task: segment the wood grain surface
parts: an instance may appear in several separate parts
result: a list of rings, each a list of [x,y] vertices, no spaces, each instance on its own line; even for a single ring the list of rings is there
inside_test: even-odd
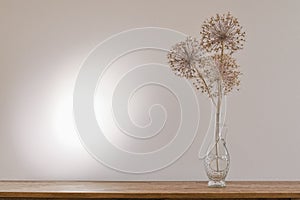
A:
[[[218,198],[235,198],[239,199],[246,198],[300,198],[300,182],[227,182],[227,188],[207,188],[207,182],[91,182],[77,181],[73,182],[59,181],[45,181],[41,182],[33,181],[0,181],[0,198],[5,198],[9,197],[18,198],[20,197],[25,198],[77,198],[81,199],[86,198],[101,198],[105,199],[110,198],[147,198],[152,199],[189,198],[193,199]]]

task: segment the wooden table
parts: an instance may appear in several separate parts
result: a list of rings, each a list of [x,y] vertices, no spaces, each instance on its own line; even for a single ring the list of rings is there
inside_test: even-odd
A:
[[[227,188],[207,188],[207,182],[82,182],[84,181],[68,182],[63,181],[55,182],[33,182],[11,181],[0,181],[0,199],[19,198],[58,199],[56,198],[65,199],[85,199],[89,198],[98,199],[138,198],[141,199],[220,199],[218,198],[227,199],[245,199],[249,198],[256,199],[266,198],[277,199],[287,199],[300,198],[300,182],[227,182]]]

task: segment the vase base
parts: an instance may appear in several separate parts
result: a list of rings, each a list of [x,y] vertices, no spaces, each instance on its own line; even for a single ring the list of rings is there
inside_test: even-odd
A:
[[[208,187],[217,188],[227,187],[226,186],[226,185],[225,181],[214,181],[210,180],[208,183]]]

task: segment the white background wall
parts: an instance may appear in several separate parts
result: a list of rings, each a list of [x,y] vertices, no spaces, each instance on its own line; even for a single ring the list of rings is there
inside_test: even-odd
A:
[[[169,167],[153,173],[137,175],[123,173],[107,168],[92,158],[82,146],[76,131],[72,114],[72,98],[74,86],[82,61],[96,45],[111,35],[127,29],[150,26],[170,28],[197,37],[203,21],[216,13],[231,11],[240,21],[247,33],[247,42],[245,48],[237,57],[243,72],[241,91],[231,95],[228,99],[227,123],[229,124],[228,143],[232,160],[228,180],[300,180],[300,145],[300,126],[298,114],[300,110],[299,50],[300,38],[300,0],[276,0],[220,1],[216,0],[192,1],[151,0],[147,1],[133,0],[118,1],[110,0],[105,1],[81,0],[18,0],[0,0],[0,153],[0,179],[47,179],[120,180],[206,180],[202,163],[196,158],[205,133],[200,131],[191,147],[179,160]],[[209,114],[206,103],[201,112]]]

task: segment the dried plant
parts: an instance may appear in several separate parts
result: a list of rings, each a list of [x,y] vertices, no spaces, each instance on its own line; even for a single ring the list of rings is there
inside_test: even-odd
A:
[[[216,62],[216,66],[219,66],[220,74],[222,80],[222,84],[223,88],[222,90],[224,94],[225,95],[232,91],[233,89],[238,87],[240,84],[239,75],[240,77],[241,73],[239,70],[239,66],[237,64],[235,59],[231,56],[227,54],[224,54],[221,59],[221,55],[217,54],[213,56],[214,61]]]
[[[187,37],[185,41],[180,42],[174,45],[167,55],[169,64],[171,68],[174,72],[178,76],[193,80],[193,85],[199,90],[200,88],[203,93],[207,93],[209,97],[213,97],[211,93],[215,79],[216,75],[213,76],[213,72],[218,72],[213,59],[211,56],[206,56],[204,51],[202,49],[200,44],[196,38]]]
[[[239,71],[239,67],[232,55],[236,51],[243,48],[245,40],[245,32],[242,31],[242,28],[239,24],[238,20],[229,13],[221,15],[219,14],[205,21],[202,27],[200,43],[196,38],[189,37],[185,40],[174,45],[168,54],[169,65],[176,75],[192,80],[193,84],[197,90],[200,90],[205,93],[214,101],[214,97],[222,96],[227,94],[240,85],[240,81],[239,78],[241,74]]]
[[[171,49],[167,56],[169,61],[170,66],[176,75],[190,79],[196,77],[197,75],[197,71],[196,66],[200,65],[200,61],[204,54],[200,46],[200,44],[196,39],[191,37],[187,37],[186,40],[178,43]]]
[[[195,38],[188,37],[184,42],[177,43],[168,53],[168,57],[170,66],[176,75],[192,80],[193,84],[196,88],[209,96],[216,108],[215,129],[215,134],[216,156],[217,154],[216,165],[217,171],[219,171],[218,150],[218,142],[220,135],[220,109],[223,96],[227,94],[240,85],[239,76],[240,78],[241,73],[235,59],[231,55],[238,50],[242,49],[245,41],[245,32],[243,32],[238,20],[229,13],[222,15],[218,14],[214,17],[212,17],[204,22],[200,35],[202,36],[199,43]]]
[[[202,27],[202,31],[200,33],[202,36],[201,42],[201,46],[208,52],[214,52],[216,53],[221,51],[228,50],[230,54],[231,54],[237,50],[242,49],[245,41],[245,32],[243,32],[238,20],[229,13],[221,15],[217,14],[216,16],[209,19],[205,21]]]

